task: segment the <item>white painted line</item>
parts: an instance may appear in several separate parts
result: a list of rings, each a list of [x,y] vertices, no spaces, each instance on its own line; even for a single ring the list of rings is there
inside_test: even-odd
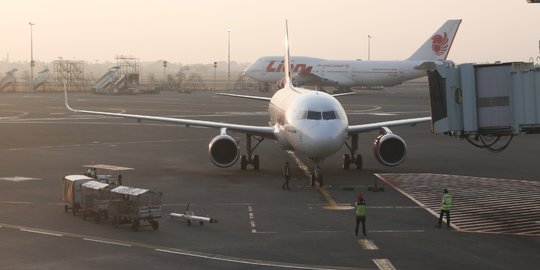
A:
[[[37,180],[41,180],[41,178],[28,177],[20,176],[14,176],[10,177],[1,177],[0,180],[16,182],[27,181]]]
[[[254,218],[253,209],[251,205],[248,206],[248,207],[250,222],[251,228],[251,232],[253,233],[257,233],[256,226]]]
[[[172,203],[168,204],[162,204],[162,206],[186,206],[189,204],[182,203]],[[196,206],[196,204],[190,204],[192,206]]]
[[[388,259],[373,259],[373,261],[377,266],[380,270],[394,270],[396,269]]]
[[[0,201],[0,203],[5,204],[33,204],[33,202],[26,202],[10,201]]]
[[[342,233],[345,231],[300,231],[300,233]]]
[[[363,249],[368,250],[378,250],[378,248],[373,241],[366,239],[359,239],[358,242]]]
[[[368,232],[373,233],[423,233],[426,231],[422,230],[371,230]]]
[[[48,203],[48,205],[65,205],[65,203]]]
[[[223,203],[219,204],[213,204],[216,206],[249,206],[253,204],[251,203]]]
[[[59,234],[46,232],[33,230],[24,229],[20,229],[20,231],[28,232],[33,233],[48,235],[52,236],[56,236],[60,237],[64,235]]]
[[[180,255],[200,258],[219,261],[229,262],[241,264],[261,266],[266,266],[280,268],[298,269],[315,270],[327,270],[336,269],[336,267],[313,266],[305,265],[299,265],[282,263],[274,262],[269,262],[254,260],[245,259],[243,260],[236,258],[213,255],[209,255],[192,253],[180,251],[167,250],[163,249],[155,249],[156,251],[161,252]]]
[[[83,240],[88,241],[100,243],[115,245],[130,247],[132,246],[130,244],[126,244],[114,242],[107,241],[94,239],[87,238],[83,238]]]

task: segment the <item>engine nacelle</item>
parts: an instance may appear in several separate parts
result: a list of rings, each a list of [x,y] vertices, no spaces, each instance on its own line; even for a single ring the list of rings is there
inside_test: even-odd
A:
[[[239,146],[234,138],[226,134],[222,134],[215,137],[210,141],[209,146],[209,155],[211,160],[216,166],[224,168],[229,167],[235,164],[239,157]]]
[[[402,138],[397,135],[390,132],[391,133],[382,134],[375,139],[373,151],[375,156],[380,163],[387,166],[396,166],[403,162],[405,158],[407,148],[405,142]]]

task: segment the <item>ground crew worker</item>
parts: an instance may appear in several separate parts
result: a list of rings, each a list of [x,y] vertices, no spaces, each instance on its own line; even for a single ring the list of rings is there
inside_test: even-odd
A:
[[[283,173],[285,180],[284,184],[282,185],[282,189],[285,190],[290,190],[289,186],[290,174],[290,170],[289,163],[287,160],[283,169]]]
[[[436,227],[441,228],[442,223],[443,215],[446,215],[447,223],[447,227],[449,230],[450,226],[450,212],[452,205],[452,196],[453,195],[449,194],[448,189],[444,189],[440,208],[441,208],[438,224]]]
[[[366,221],[366,204],[362,195],[358,195],[357,197],[357,201],[355,203],[356,225],[355,230],[355,235],[358,236],[359,224],[362,223],[362,231],[364,236],[366,236],[366,227],[365,223]]]

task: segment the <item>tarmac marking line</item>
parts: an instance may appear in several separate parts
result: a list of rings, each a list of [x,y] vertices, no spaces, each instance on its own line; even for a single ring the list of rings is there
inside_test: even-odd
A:
[[[345,231],[300,231],[300,233],[342,233]]]
[[[250,220],[251,232],[253,233],[257,233],[255,221],[253,210],[252,206],[250,204],[248,207],[248,211]]]
[[[535,223],[540,215],[540,208],[537,203],[540,198],[539,188],[540,184],[535,181],[506,179],[427,173],[423,174],[409,173],[389,173],[380,175],[374,174],[379,178],[418,204],[426,206],[426,210],[438,218],[440,210],[440,191],[444,188],[450,189],[454,194],[455,201],[452,213],[452,227],[459,231],[499,234],[532,235],[539,236],[540,227]],[[506,211],[500,211],[501,206],[513,214],[509,216]],[[499,200],[503,195],[506,200]]]
[[[353,208],[350,206],[339,206],[326,190],[325,188],[321,186],[317,183],[315,186],[322,196],[327,200],[328,204],[328,206],[324,207],[325,209],[334,210],[349,210]],[[296,154],[295,152],[291,151],[287,151],[293,158],[295,161],[297,165],[304,173],[310,180],[311,178],[311,173],[309,167],[302,162]]]
[[[127,242],[122,240],[101,238],[102,239],[94,239],[87,235],[65,232],[60,232],[54,233],[50,232],[40,231],[36,228],[26,227],[13,224],[0,223],[0,227],[11,228],[29,232],[58,236],[64,236],[82,239],[89,239],[118,244],[130,245],[130,246],[150,249],[162,252],[210,260],[230,262],[235,263],[248,265],[269,266],[280,268],[296,269],[319,270],[328,270],[332,269],[339,270],[351,270],[372,269],[374,268],[361,268],[337,266],[325,266],[302,264],[297,264],[282,262],[270,261],[266,261],[248,258],[234,257],[224,255],[184,250],[162,246],[139,242]]]
[[[396,269],[388,259],[373,259],[373,261],[377,266],[380,270],[394,270]]]
[[[253,259],[245,259],[223,256],[193,253],[194,252],[186,252],[181,250],[171,249],[155,249],[155,251],[173,254],[185,256],[194,257],[212,260],[228,262],[242,264],[260,266],[264,266],[280,268],[296,269],[317,270],[345,269],[353,269],[351,268],[336,267],[326,266],[318,266],[304,265],[284,263],[277,262],[265,261]]]
[[[0,201],[0,203],[5,204],[33,204],[33,202],[27,202],[21,201],[23,202],[15,201]]]
[[[83,238],[83,240],[93,242],[108,244],[115,245],[130,247],[133,245],[121,243],[108,241],[95,239],[87,238]]]
[[[376,230],[370,231],[372,230],[368,231],[371,233],[423,233],[426,231],[422,230]]]
[[[22,231],[27,232],[40,234],[47,235],[60,237],[64,235],[61,234],[53,233],[41,231],[36,230],[24,229],[20,229],[20,231]]]
[[[378,250],[378,248],[372,240],[364,239],[358,239],[358,242],[363,249],[366,250]]]

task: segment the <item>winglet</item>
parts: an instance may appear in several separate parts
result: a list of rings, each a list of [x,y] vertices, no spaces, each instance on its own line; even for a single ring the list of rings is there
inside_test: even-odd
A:
[[[285,52],[284,63],[285,87],[289,87],[291,88],[293,87],[291,78],[290,67],[290,54],[289,49],[288,30],[288,23],[286,19],[286,26],[285,45]]]
[[[75,110],[69,106],[68,102],[67,91],[67,86],[65,81],[63,82],[64,86],[65,102],[65,106],[69,111],[76,112],[76,110]]]

